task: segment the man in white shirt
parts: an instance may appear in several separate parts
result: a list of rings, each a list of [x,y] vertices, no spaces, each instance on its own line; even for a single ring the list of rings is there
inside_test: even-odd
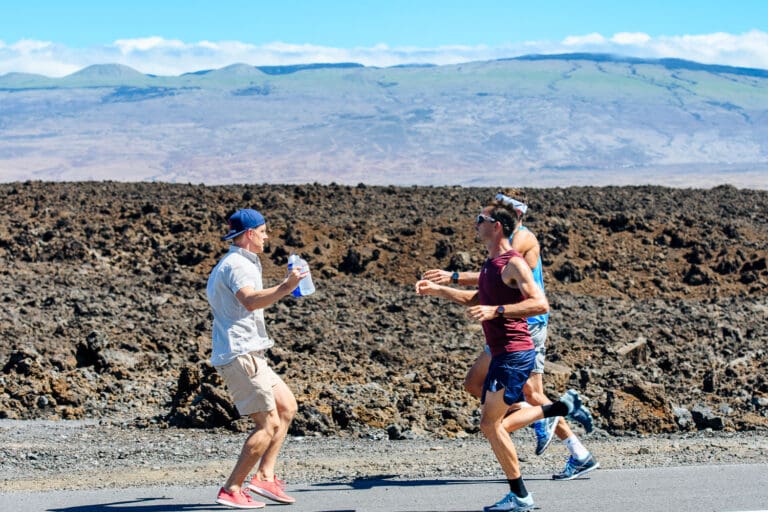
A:
[[[221,240],[233,240],[230,249],[212,270],[207,283],[207,298],[213,312],[213,347],[210,361],[226,384],[228,391],[240,414],[251,418],[256,426],[246,440],[234,469],[218,494],[216,502],[226,506],[242,509],[262,508],[266,504],[252,499],[246,489],[280,503],[294,503],[294,499],[285,493],[285,483],[276,478],[274,470],[279,451],[285,439],[289,425],[298,409],[294,395],[284,382],[269,366],[264,352],[275,343],[267,336],[263,309],[291,293],[304,275],[297,269],[292,270],[279,285],[264,290],[262,283],[262,269],[258,254],[263,252],[268,237],[265,218],[257,210],[243,209],[234,213],[229,220],[229,231]],[[246,479],[258,462],[257,471],[249,483],[245,484]]]

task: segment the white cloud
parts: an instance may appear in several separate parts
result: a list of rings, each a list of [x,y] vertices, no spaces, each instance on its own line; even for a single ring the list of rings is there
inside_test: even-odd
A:
[[[604,44],[606,40],[601,34],[597,33],[592,33],[587,35],[581,36],[571,36],[567,37],[563,40],[563,44],[567,47],[574,47],[588,45],[600,44]]]
[[[703,35],[689,35],[660,38],[658,47],[679,57],[706,63],[712,63],[768,69],[768,33],[754,30],[742,35],[736,35],[725,33],[718,33]]]
[[[153,50],[172,49],[182,49],[187,46],[182,41],[176,40],[168,40],[158,36],[134,39],[122,39],[114,41],[114,46],[118,48],[123,54],[127,55],[136,52],[145,52]]]
[[[611,39],[611,41],[617,44],[624,45],[643,45],[651,41],[651,37],[644,33],[628,33],[624,32],[615,34]]]
[[[18,41],[8,47],[17,51],[22,54],[38,52],[47,50],[54,46],[53,43],[45,41],[29,40],[26,39]]]
[[[15,72],[39,73],[49,76],[64,76],[92,64],[119,63],[132,67],[142,72],[160,75],[176,75],[191,71],[220,68],[235,63],[258,65],[285,65],[324,62],[355,62],[370,66],[385,66],[422,63],[447,64],[512,57],[535,53],[599,52],[647,58],[673,57],[707,63],[768,69],[768,33],[755,30],[742,34],[717,33],[696,35],[679,35],[652,37],[647,34],[622,32],[607,36],[597,33],[570,36],[560,41],[529,41],[496,46],[478,45],[474,46],[456,45],[429,48],[405,46],[393,47],[383,42],[370,47],[338,48],[307,44],[279,42],[257,45],[236,41],[201,41],[189,43],[157,36],[135,39],[119,39],[110,45],[81,49],[71,48],[49,41],[22,40],[12,43],[0,41],[0,74]]]
[[[20,40],[15,43],[0,45],[0,74],[9,72],[35,73],[50,76],[62,76],[73,73],[85,66],[70,62],[70,50],[62,46],[47,41],[25,40]]]

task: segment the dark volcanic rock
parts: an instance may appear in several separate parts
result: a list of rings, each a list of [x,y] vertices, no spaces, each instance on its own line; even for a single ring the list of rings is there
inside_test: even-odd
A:
[[[211,317],[204,295],[208,272],[227,248],[220,240],[228,215],[238,207],[254,207],[266,213],[271,241],[262,259],[267,287],[283,278],[288,254],[296,252],[309,261],[318,292],[304,299],[288,298],[265,310],[269,333],[278,343],[268,356],[296,395],[300,407],[292,434],[365,435],[396,439],[431,434],[449,436],[478,431],[478,402],[462,390],[463,375],[483,346],[480,328],[467,320],[459,306],[414,295],[413,282],[426,268],[476,269],[484,262],[484,249],[475,241],[473,218],[495,189],[248,185],[215,187],[142,183],[23,183],[0,184],[0,301],[0,418],[101,418],[189,427],[249,428],[247,419],[238,418],[215,371],[209,364]],[[546,388],[552,398],[573,386],[585,396],[599,427],[614,433],[707,429],[756,429],[768,425],[768,269],[768,193],[724,187],[707,190],[678,190],[657,187],[526,189],[532,207],[526,224],[540,237],[551,310]]]

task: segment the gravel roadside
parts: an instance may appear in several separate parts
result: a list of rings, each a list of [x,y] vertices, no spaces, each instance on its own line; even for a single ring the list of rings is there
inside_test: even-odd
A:
[[[0,420],[0,492],[25,491],[41,489],[89,489],[163,485],[216,485],[226,478],[238,454],[245,435],[224,430],[164,429],[153,427],[141,429],[106,423],[83,421],[26,421]],[[279,476],[291,482],[346,481],[376,477],[423,478],[491,478],[500,476],[500,470],[486,441],[480,435],[451,439],[419,439],[390,441],[384,432],[364,438],[290,437],[284,447],[278,469]],[[598,431],[582,438],[604,469],[657,467],[690,465],[765,463],[768,459],[768,436],[763,432],[699,432],[694,434],[658,436],[614,437]],[[525,474],[548,474],[561,469],[567,456],[565,448],[556,441],[541,458],[533,454],[533,434],[528,428],[513,435]]]

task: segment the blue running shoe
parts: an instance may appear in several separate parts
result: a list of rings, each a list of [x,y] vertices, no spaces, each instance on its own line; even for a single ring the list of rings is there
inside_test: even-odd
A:
[[[484,512],[527,512],[534,509],[534,503],[532,495],[529,493],[525,498],[521,498],[512,492],[509,492],[506,496],[496,503],[492,505],[484,507]]]
[[[559,417],[552,417],[550,418],[546,418],[537,421],[532,424],[536,435],[537,443],[535,451],[535,455],[539,456],[549,447],[554,437],[555,431]]]
[[[560,401],[566,403],[569,409],[568,418],[572,419],[581,424],[587,433],[590,433],[594,428],[593,419],[588,409],[584,406],[580,396],[575,390],[569,389],[566,394],[560,397]]]
[[[564,470],[560,473],[552,475],[552,480],[560,480],[562,481],[574,479],[598,468],[599,468],[599,464],[590,453],[586,460],[580,461],[571,456],[566,463]]]

